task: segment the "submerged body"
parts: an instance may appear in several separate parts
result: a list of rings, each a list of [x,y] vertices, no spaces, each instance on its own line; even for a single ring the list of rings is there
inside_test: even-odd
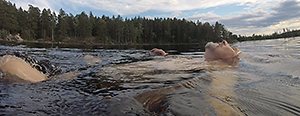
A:
[[[236,96],[232,89],[238,77],[226,70],[234,70],[238,68],[221,62],[221,61],[206,62],[203,58],[187,56],[167,56],[165,57],[147,61],[109,66],[101,68],[97,73],[100,77],[109,77],[115,80],[127,81],[120,86],[123,88],[142,88],[146,86],[153,89],[141,92],[137,96],[132,96],[148,110],[156,115],[170,113],[174,115],[196,115],[203,114],[203,110],[196,110],[202,108],[207,109],[209,115],[239,115],[243,114],[235,107],[231,107],[237,102],[232,101],[230,102],[226,101],[228,96],[232,97]],[[190,89],[200,89],[202,91],[193,93]],[[186,99],[187,96],[192,96],[195,95],[198,97],[194,97]],[[209,86],[212,88],[202,88],[202,86]],[[211,72],[223,72],[215,74]],[[189,100],[194,102],[190,104]],[[227,74],[227,78],[223,76]],[[189,107],[192,109],[185,109]]]
[[[195,109],[204,108],[209,110],[212,109],[214,110],[205,114],[210,115],[226,116],[228,115],[232,116],[243,115],[237,107],[232,107],[237,103],[233,100],[228,101],[228,97],[235,97],[236,95],[232,89],[237,80],[237,78],[234,73],[228,72],[226,71],[238,68],[234,66],[240,61],[236,59],[241,52],[241,51],[235,47],[230,47],[226,40],[221,43],[208,43],[206,47],[204,58],[199,58],[180,56],[167,56],[163,58],[149,61],[134,63],[118,65],[111,67],[103,67],[98,73],[104,77],[110,76],[115,80],[125,80],[130,83],[130,86],[142,86],[138,83],[141,81],[147,81],[148,83],[163,82],[175,82],[181,80],[186,80],[171,86],[159,88],[154,86],[149,88],[158,88],[160,89],[155,89],[144,92],[133,97],[139,102],[148,110],[155,113],[155,115],[162,114],[166,114],[171,112],[176,115],[196,115],[203,114],[203,112]],[[188,103],[184,100],[184,96],[181,96],[182,92],[186,95],[192,95],[197,94],[198,97],[192,98],[193,103]],[[194,93],[190,93],[189,88],[200,88],[206,92]],[[165,51],[154,49],[149,52],[160,52],[165,53]],[[202,72],[211,72],[210,74],[202,76]],[[201,85],[207,86],[211,86],[211,88],[201,88]],[[185,110],[186,111],[176,111],[177,108]],[[192,107],[193,110],[185,109],[187,107]],[[213,72],[221,72],[215,74]],[[227,77],[222,76],[227,74]]]
[[[176,91],[192,88],[194,86],[198,86],[198,83],[192,82],[189,79],[201,81],[201,79],[209,79],[205,83],[215,88],[212,89],[205,89],[206,93],[196,93],[200,95],[199,100],[200,100],[199,104],[204,104],[214,109],[214,113],[218,115],[239,115],[241,114],[236,107],[230,107],[236,103],[234,102],[226,102],[227,96],[235,96],[235,95],[231,88],[236,81],[235,76],[227,77],[227,81],[220,81],[213,78],[219,75],[209,75],[208,77],[196,76],[193,74],[201,75],[202,71],[207,71],[209,72],[222,70],[235,69],[235,67],[221,63],[223,61],[207,62],[202,58],[171,56],[163,57],[165,58],[136,63],[122,64],[113,66],[103,67],[98,71],[98,75],[102,77],[111,77],[115,80],[127,80],[125,82],[136,83],[136,81],[147,80],[151,82],[176,81],[183,79],[187,79],[188,80],[165,88],[152,89],[154,90],[143,92],[135,96],[133,96],[135,100],[142,104],[144,108],[156,114],[165,114],[169,108],[173,113],[174,111],[172,105],[179,105],[175,102],[179,100],[178,96],[168,95],[174,93],[181,94]],[[42,81],[47,79],[47,76],[32,67],[26,62],[20,58],[7,55],[1,58],[1,62],[0,68],[4,71],[17,76],[20,78],[33,83]],[[215,60],[232,58],[232,56],[236,57],[237,53],[229,46],[225,40],[224,45],[214,46],[215,44],[208,45],[211,47],[206,47],[205,60]],[[89,65],[102,61],[97,59],[90,55],[85,55],[84,58]],[[150,51],[150,55],[158,55],[163,56],[168,55],[162,50],[156,48]],[[166,101],[171,103],[169,104],[161,105]],[[199,105],[193,103],[194,107],[199,107]],[[207,95],[211,95],[214,97],[207,97]],[[199,114],[201,112],[194,112],[195,114]],[[72,73],[72,76],[76,75],[78,74]],[[138,82],[136,86],[141,86]],[[219,93],[220,89],[224,92]],[[181,115],[186,113],[177,113]],[[233,75],[231,74],[224,73],[227,75]],[[128,79],[132,76],[132,80]],[[232,49],[228,49],[228,45],[229,47]]]
[[[212,61],[206,61],[203,57],[205,51],[194,51],[200,50],[199,46],[193,46],[190,51],[183,51],[177,52],[181,55],[171,55],[163,57],[149,57],[149,50],[133,49],[126,50],[106,49],[94,49],[90,50],[73,48],[60,49],[46,48],[37,48],[2,46],[0,48],[5,49],[13,49],[25,51],[31,56],[41,59],[45,58],[56,64],[59,64],[65,73],[65,67],[69,71],[77,70],[81,74],[75,78],[68,80],[55,79],[32,84],[0,84],[1,115],[101,115],[105,116],[118,115],[160,115],[195,115],[206,115],[210,116],[223,115],[230,115],[234,112],[241,115],[252,116],[300,115],[300,102],[299,98],[300,94],[300,74],[299,70],[300,62],[300,56],[299,52],[300,46],[300,37],[296,38],[287,38],[272,40],[248,41],[233,44],[246,54],[240,54],[241,62],[235,66],[224,63],[220,60]],[[84,57],[73,57],[88,54],[101,57],[102,63],[86,67],[87,62],[83,61]]]
[[[9,52],[0,59],[0,68],[2,71],[10,73],[12,75],[16,75],[13,77],[18,77],[22,80],[35,83],[35,82],[39,82],[47,79],[51,77],[49,76],[57,75],[60,70],[53,65],[48,61],[44,60],[38,61],[29,56],[21,54],[21,53],[12,51],[14,52]],[[234,47],[230,47],[230,45],[225,40],[221,43],[214,43],[210,42],[206,44],[204,57],[206,61],[221,60],[226,63],[229,64],[235,64],[240,61],[237,57],[241,52],[238,48]],[[102,62],[101,59],[96,58],[90,55],[84,55],[84,58],[89,65],[94,65],[98,63],[98,62]],[[160,49],[155,48],[150,51],[150,55],[162,56],[166,56],[167,54],[161,49]]]

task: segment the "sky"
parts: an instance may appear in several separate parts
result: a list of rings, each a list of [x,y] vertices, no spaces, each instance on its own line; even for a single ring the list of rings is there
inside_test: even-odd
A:
[[[62,9],[67,13],[71,13],[75,15],[79,14],[83,11],[88,14],[91,12],[96,16],[102,17],[102,15],[111,16],[115,16],[120,15],[123,19],[128,18],[140,17],[153,18],[172,18],[183,19],[194,21],[208,22],[213,25],[217,21],[225,26],[230,31],[237,35],[253,35],[251,34],[268,35],[276,32],[280,33],[283,32],[283,28],[294,29],[300,29],[300,0],[10,0],[11,2],[16,4],[17,8],[21,7],[25,10],[28,10],[28,6],[29,4],[39,8],[41,10],[45,8],[57,12]]]

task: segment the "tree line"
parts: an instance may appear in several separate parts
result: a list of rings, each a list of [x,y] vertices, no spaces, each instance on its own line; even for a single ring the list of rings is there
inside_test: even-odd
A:
[[[103,15],[102,17],[94,16],[92,12],[88,14],[81,12],[81,14],[74,15],[70,13],[66,13],[63,9],[60,9],[58,14],[57,14],[49,9],[45,9],[41,10],[37,7],[30,5],[27,11],[21,8],[16,8],[16,5],[8,1],[1,0],[0,5],[0,24],[1,38],[2,38],[9,34],[19,34],[24,40],[31,41],[38,41],[38,40],[54,42],[82,43],[101,44],[156,44],[163,43],[167,44],[189,43],[204,43],[208,41],[219,41],[223,39],[230,41],[235,41],[239,38],[226,29],[225,26],[217,22],[213,25],[207,22],[193,21],[189,21],[185,19],[169,18],[158,18],[150,19],[143,17],[137,17],[129,19],[127,18],[123,19],[120,15],[110,17]]]
[[[237,40],[240,41],[258,40],[274,39],[280,38],[284,38],[295,37],[300,36],[300,30],[294,29],[295,30],[291,30],[287,28],[283,28],[283,29],[282,33],[278,32],[275,32],[269,35],[258,35],[254,34],[251,36],[241,36],[240,34]]]

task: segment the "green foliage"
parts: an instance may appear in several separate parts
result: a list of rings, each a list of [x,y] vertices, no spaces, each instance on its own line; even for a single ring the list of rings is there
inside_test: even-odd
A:
[[[0,29],[0,39],[3,39],[7,37],[8,36],[8,32],[7,31],[2,29],[1,31]]]
[[[60,9],[58,16],[58,20],[56,34],[54,35],[58,35],[58,38],[61,39],[65,38],[67,35],[68,25],[68,21],[67,23],[66,17],[68,17],[68,16],[63,9]]]
[[[236,41],[237,37],[225,28],[225,26],[217,22],[213,26],[207,22],[203,23],[199,21],[195,22],[184,19],[170,18],[159,18],[149,19],[142,17],[136,17],[131,19],[123,18],[119,15],[110,17],[104,16],[100,17],[94,16],[91,11],[88,16],[85,12],[76,15],[68,14],[62,9],[59,10],[59,14],[57,15],[49,9],[43,9],[42,11],[37,7],[30,5],[28,11],[26,11],[20,8],[18,9],[10,2],[3,0],[1,0],[0,9],[0,29],[5,30],[12,34],[20,33],[21,37],[27,40],[37,40],[42,39],[45,41],[50,41],[74,43],[112,44],[153,44],[186,43],[201,43],[209,41],[219,41],[222,39]]]
[[[238,37],[236,37],[238,41],[244,41],[259,40],[271,39],[282,38],[295,37],[300,36],[300,30],[295,30],[283,29],[283,32],[281,33],[274,32],[273,34],[269,35],[257,35],[253,34],[252,36],[241,36],[241,35]]]
[[[16,16],[17,10],[15,7],[15,5],[12,5],[12,3],[4,1],[5,0],[1,0],[0,3],[0,29],[4,29],[8,31],[13,34],[15,34],[18,27],[18,24]]]
[[[35,7],[31,5],[29,5],[28,16],[28,21],[30,33],[32,37],[36,39],[40,37],[39,22],[40,24],[40,9],[37,7]]]
[[[82,14],[76,16],[77,21],[78,21],[76,32],[78,32],[77,35],[77,36],[85,38],[88,37],[92,36],[92,25],[90,21],[89,22],[89,18],[85,12],[80,13]]]
[[[40,34],[40,38],[46,39],[50,37],[51,35],[51,22],[52,24],[51,19],[51,13],[50,9],[46,10],[47,9],[43,9],[41,16],[40,24],[39,28],[40,32],[39,36]]]
[[[28,29],[24,29],[23,31],[22,29],[22,38],[26,40],[34,40],[31,38],[33,38],[30,33],[32,32]]]

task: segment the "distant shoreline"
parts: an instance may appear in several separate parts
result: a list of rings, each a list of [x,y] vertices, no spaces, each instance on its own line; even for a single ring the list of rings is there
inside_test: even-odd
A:
[[[26,41],[26,40],[22,42],[9,41],[5,40],[0,40],[0,45],[10,46],[23,45],[27,45],[28,47],[47,48],[52,48],[56,47],[63,48],[77,48],[96,49],[128,49],[132,48],[149,49],[149,50],[153,48],[161,48],[164,46],[176,47],[177,46],[195,46],[204,47],[205,43],[159,43],[141,44],[106,44],[108,43],[101,44],[97,43],[97,44],[76,43],[57,42],[43,41],[45,42],[37,41]]]

